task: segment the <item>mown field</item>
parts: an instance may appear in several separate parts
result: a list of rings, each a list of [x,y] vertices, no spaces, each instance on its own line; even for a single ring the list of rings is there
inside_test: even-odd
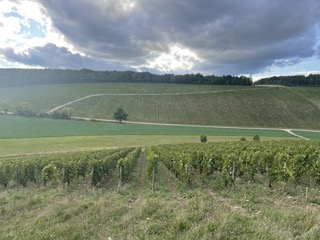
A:
[[[129,114],[129,120],[143,122],[188,124],[222,126],[263,127],[309,129],[320,129],[320,88],[281,88],[226,86],[185,85],[165,84],[123,84],[89,84],[55,85],[0,89],[0,99],[7,99],[13,105],[23,101],[30,102],[36,111],[44,112],[71,101],[94,94],[107,94],[109,95],[91,97],[69,105],[73,110],[73,116],[93,118],[111,119],[116,108],[120,106]]]

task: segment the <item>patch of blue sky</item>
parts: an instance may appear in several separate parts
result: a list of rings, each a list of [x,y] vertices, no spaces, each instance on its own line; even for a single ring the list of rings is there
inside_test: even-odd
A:
[[[13,8],[11,12],[5,13],[2,14],[6,17],[15,17],[21,19],[23,19],[23,17],[18,13],[16,8]]]
[[[46,35],[46,29],[38,22],[34,20],[29,18],[28,20],[27,18],[28,24],[23,23],[21,22],[20,24],[21,28],[19,33],[17,34],[22,34],[26,36],[27,39],[31,39],[37,37],[44,38]],[[18,18],[21,20],[23,20],[24,19],[22,15],[20,15],[17,11],[17,9],[13,8],[11,12],[5,13],[4,12],[4,16],[10,18],[8,17]]]
[[[29,25],[21,25],[21,30],[19,34],[25,34],[25,35],[27,39],[31,39],[36,37],[43,38],[46,36],[45,30],[42,25],[38,22],[33,20],[34,19],[28,19]]]

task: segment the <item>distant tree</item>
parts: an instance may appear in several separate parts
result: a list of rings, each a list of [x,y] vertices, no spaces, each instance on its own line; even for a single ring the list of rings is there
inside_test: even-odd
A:
[[[10,109],[10,104],[8,99],[5,99],[1,101],[0,104],[0,115],[3,111],[3,113],[7,114]]]
[[[113,119],[114,119],[120,122],[121,124],[122,120],[127,120],[128,114],[126,113],[125,112],[122,108],[119,107],[115,113],[114,112]]]
[[[16,108],[16,112],[15,110],[16,115],[28,117],[31,117],[36,115],[32,108],[30,103],[28,102],[21,102],[21,104],[20,102]]]
[[[200,141],[203,142],[207,142],[207,136],[205,135],[201,135],[200,137]]]
[[[73,110],[71,109],[73,108],[67,107],[63,107],[62,109],[54,111],[54,112],[50,114],[51,117],[57,119],[70,119],[72,115]]]

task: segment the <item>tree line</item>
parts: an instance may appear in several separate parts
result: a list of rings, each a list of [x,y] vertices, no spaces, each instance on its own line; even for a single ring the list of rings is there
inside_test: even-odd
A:
[[[320,86],[320,74],[311,74],[307,76],[303,75],[287,76],[275,76],[261,79],[254,83],[256,85],[274,85],[293,86],[309,86],[313,87],[314,86]]]
[[[175,74],[155,74],[148,72],[122,71],[95,71],[88,69],[75,70],[61,69],[20,69],[16,68],[14,69],[11,68],[7,69],[0,69],[0,87],[5,87],[28,86],[33,85],[56,84],[90,83],[107,83],[111,82],[140,83],[164,83],[187,84],[197,84],[220,85],[251,85],[253,80],[249,77],[243,76],[236,76],[228,75],[220,76],[210,75],[206,76],[199,73],[195,74],[173,75]]]

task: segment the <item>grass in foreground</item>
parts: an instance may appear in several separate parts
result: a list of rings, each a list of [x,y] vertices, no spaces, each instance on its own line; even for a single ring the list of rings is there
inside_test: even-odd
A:
[[[180,183],[164,166],[160,164],[156,182],[157,194],[151,194],[151,185],[146,172],[145,160],[142,156],[139,160],[131,180],[124,185],[120,194],[116,193],[117,185],[117,176],[113,176],[101,187],[87,191],[86,183],[73,183],[70,187],[63,189],[59,186],[39,189],[32,187],[17,190],[13,189],[8,192],[0,191],[0,239],[320,239],[320,213],[319,202],[305,199],[303,194],[296,189],[289,186],[277,186],[273,191],[267,188],[262,182],[251,183],[238,181],[235,189],[223,188],[219,182],[208,179],[197,181],[193,188],[189,188]],[[319,199],[319,193],[310,191],[310,197],[315,196]]]

